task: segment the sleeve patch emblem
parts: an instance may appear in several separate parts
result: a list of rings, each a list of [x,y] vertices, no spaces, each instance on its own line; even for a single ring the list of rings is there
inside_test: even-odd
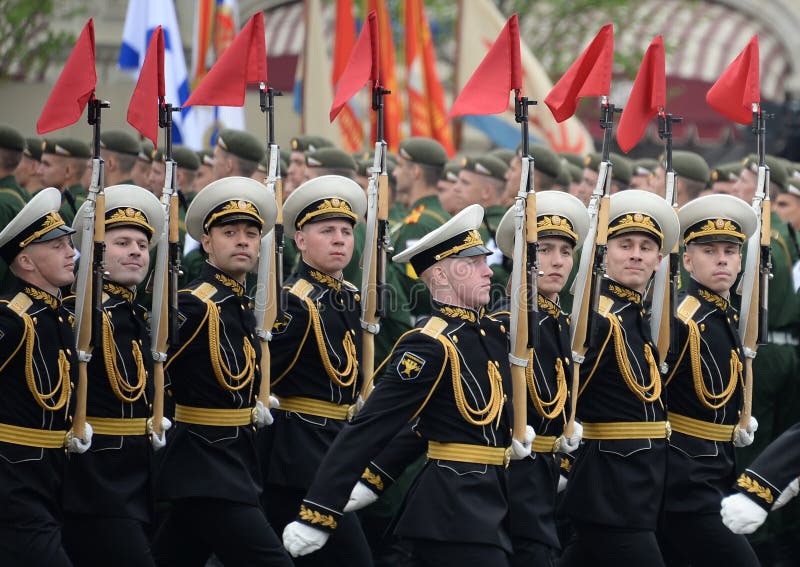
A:
[[[419,375],[426,362],[422,357],[410,352],[406,352],[396,367],[398,374],[403,380],[415,380]]]
[[[284,312],[281,317],[281,318],[275,321],[272,328],[272,334],[277,335],[283,333],[288,327],[292,320],[293,316],[289,313]]]

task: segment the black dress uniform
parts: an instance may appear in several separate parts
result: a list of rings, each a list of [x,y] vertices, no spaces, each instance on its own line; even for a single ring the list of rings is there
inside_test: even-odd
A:
[[[265,460],[265,490],[263,499],[268,518],[278,534],[292,520],[327,451],[347,421],[348,414],[355,406],[362,382],[359,371],[361,357],[360,294],[355,286],[313,268],[301,260],[297,271],[287,281],[282,294],[283,310],[273,329],[270,345],[271,359],[272,392],[280,401],[280,408],[274,411],[276,423],[260,434],[266,438],[261,454]],[[313,556],[295,559],[295,564],[371,565],[370,552],[355,513],[347,513],[340,521],[336,536],[323,550]]]
[[[688,285],[686,296],[677,308],[678,328],[676,355],[667,359],[670,372],[666,381],[666,398],[669,409],[668,416],[672,431],[669,444],[667,479],[663,521],[659,532],[666,543],[665,557],[672,554],[685,560],[704,565],[759,565],[758,560],[744,536],[733,534],[722,525],[719,514],[720,502],[735,480],[735,458],[732,440],[742,402],[741,380],[744,359],[737,329],[738,315],[729,302],[692,278]]]
[[[614,565],[614,559],[623,557],[637,559],[644,565],[662,565],[654,537],[660,513],[665,481],[667,425],[665,411],[660,398],[661,377],[657,363],[657,353],[651,338],[640,293],[609,279],[603,279],[598,312],[593,314],[597,331],[595,348],[590,348],[581,367],[581,384],[576,416],[583,424],[584,445],[572,468],[563,506],[575,529],[575,538],[566,549],[560,565]]]

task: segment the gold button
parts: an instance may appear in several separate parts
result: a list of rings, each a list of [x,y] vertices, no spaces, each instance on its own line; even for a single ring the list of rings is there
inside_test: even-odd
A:
[[[705,324],[703,323],[701,323],[699,327],[701,332],[704,332],[705,330]]]
[[[506,331],[506,330],[505,326],[501,324],[500,327],[500,329],[501,333],[505,333]]]
[[[486,332],[482,329],[480,329],[480,333],[482,336],[486,336]]]
[[[453,334],[452,339],[454,343],[458,343],[458,339],[456,335],[454,335]]]
[[[69,356],[71,356],[71,354],[72,354],[70,349],[68,347],[66,350],[66,354]]]
[[[621,315],[617,315],[618,320],[620,321],[624,320],[623,319]]]
[[[58,318],[58,322],[63,322],[63,319],[60,315]]]

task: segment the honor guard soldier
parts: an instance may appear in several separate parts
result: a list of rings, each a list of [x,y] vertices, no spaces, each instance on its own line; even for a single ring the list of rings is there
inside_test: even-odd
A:
[[[146,309],[136,302],[135,287],[145,279],[149,264],[149,248],[155,245],[163,230],[164,214],[161,204],[147,189],[132,185],[118,185],[105,188],[105,246],[104,267],[107,273],[103,285],[102,345],[98,345],[88,365],[87,420],[93,427],[94,436],[91,451],[69,459],[64,482],[64,546],[73,562],[82,566],[120,565],[155,566],[150,552],[149,531],[153,518],[151,470],[151,453],[147,422],[153,397],[152,376],[152,359]],[[84,204],[76,217],[74,228],[79,236],[85,224]],[[164,447],[164,434],[151,438],[154,449]],[[65,305],[74,312],[74,297],[66,298]],[[80,240],[75,238],[75,244],[88,262],[90,256],[80,249]],[[165,431],[172,425],[164,417],[162,426]]]
[[[556,529],[556,496],[560,481],[561,452],[570,453],[577,449],[580,441],[580,424],[576,422],[576,432],[568,438],[562,437],[566,419],[564,410],[568,397],[572,365],[568,317],[560,310],[558,296],[572,268],[575,246],[585,238],[589,223],[587,208],[575,197],[559,191],[536,192],[536,206],[538,239],[537,258],[540,274],[537,281],[540,346],[535,352],[531,349],[526,373],[528,396],[527,409],[528,423],[536,432],[530,457],[511,463],[509,487],[512,497],[510,503],[513,552],[511,566],[554,566],[561,547]],[[514,246],[514,208],[507,210],[497,229],[497,244],[506,256],[512,257]]]
[[[42,143],[42,158],[39,172],[44,186],[58,188],[62,194],[62,205],[60,211],[61,216],[66,223],[71,224],[79,208],[87,194],[80,181],[92,156],[90,149],[87,143],[70,138],[60,138],[56,139],[45,139]]]
[[[167,392],[176,404],[170,442],[163,453],[157,481],[157,495],[171,506],[156,536],[153,553],[158,565],[204,565],[213,552],[226,565],[292,565],[260,507],[261,482],[253,426],[268,425],[273,420],[264,405],[254,400],[260,384],[260,349],[255,336],[256,322],[243,286],[246,273],[255,269],[261,237],[272,228],[277,213],[274,200],[257,181],[236,176],[215,181],[202,190],[190,205],[186,218],[188,233],[201,243],[209,258],[199,277],[179,293],[179,344],[170,348],[167,370]]]
[[[679,236],[679,221],[670,205],[655,194],[639,190],[627,190],[611,196],[606,257],[606,277],[602,279],[597,311],[588,315],[595,318],[596,333],[581,368],[577,418],[582,421],[584,445],[571,470],[563,507],[576,532],[562,557],[562,566],[609,565],[663,565],[655,533],[661,510],[666,468],[668,426],[661,398],[662,380],[642,301],[642,295],[663,254],[672,249]]]
[[[800,427],[799,423],[794,425],[768,445],[767,449],[751,464],[737,480],[735,487],[737,493],[722,500],[721,514],[723,523],[733,532],[739,534],[750,534],[760,527],[766,519],[769,512],[781,508],[800,492]]]
[[[678,335],[674,337],[676,354],[667,357],[668,372],[665,382],[665,400],[669,408],[668,417],[672,432],[670,436],[664,513],[659,531],[665,558],[675,558],[693,565],[758,566],[759,561],[745,538],[733,534],[722,525],[719,515],[719,504],[736,477],[734,448],[751,444],[756,425],[754,418],[750,418],[752,431],[743,431],[737,425],[743,398],[741,383],[744,357],[738,331],[739,316],[730,304],[730,290],[741,270],[741,249],[744,242],[756,229],[757,217],[752,208],[740,199],[727,195],[709,195],[689,202],[678,211],[685,249],[683,263],[691,277],[688,283],[686,296],[676,308]]]
[[[74,352],[75,340],[68,311],[62,306],[59,289],[73,283],[74,251],[68,237],[75,231],[65,224],[58,211],[61,205],[61,194],[55,187],[41,190],[0,233],[0,254],[16,278],[14,286],[0,303],[0,459],[0,553],[3,565],[18,567],[67,567],[71,564],[62,546],[61,529],[62,514],[61,495],[66,444],[67,452],[83,452],[90,446],[92,428],[86,423],[85,442],[66,431],[70,428],[69,405],[76,359]]]
[[[365,406],[335,439],[300,507],[298,518],[283,531],[284,544],[295,557],[320,549],[339,526],[348,497],[370,459],[385,449],[396,433],[409,434],[412,425],[420,450],[427,444],[428,460],[408,491],[394,531],[413,547],[415,558],[423,565],[508,565],[510,545],[506,467],[512,449],[520,459],[528,455],[531,448],[511,439],[510,390],[507,328],[486,315],[491,272],[484,257],[489,253],[478,232],[484,212],[479,205],[472,205],[392,259],[398,263],[410,262],[433,295],[432,315],[424,325],[404,335],[395,348]],[[372,475],[365,481],[379,488],[384,479]]]
[[[328,175],[309,180],[294,190],[283,206],[287,237],[293,237],[301,256],[297,271],[286,281],[281,300],[282,312],[273,329],[270,343],[272,392],[280,400],[280,409],[275,411],[276,421],[263,435],[269,438],[262,455],[267,465],[264,472],[264,506],[271,524],[278,533],[293,519],[326,453],[356,404],[362,383],[359,365],[362,341],[360,293],[354,285],[342,279],[342,270],[350,260],[354,248],[353,225],[363,217],[367,206],[365,193],[354,181],[340,176]],[[348,513],[339,519],[339,528],[328,546],[311,558],[295,560],[297,565],[307,562],[346,566],[371,565],[370,551],[355,513]]]

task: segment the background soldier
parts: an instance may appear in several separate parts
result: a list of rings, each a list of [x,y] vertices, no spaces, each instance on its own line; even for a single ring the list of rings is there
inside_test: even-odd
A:
[[[74,563],[81,566],[110,565],[155,566],[150,550],[149,531],[153,518],[151,467],[151,453],[147,421],[153,399],[152,372],[153,366],[146,311],[135,299],[136,286],[144,280],[149,264],[148,248],[155,245],[163,230],[164,214],[161,204],[147,189],[131,185],[119,185],[106,188],[104,267],[108,274],[103,284],[103,344],[97,347],[88,365],[87,421],[93,424],[94,437],[91,451],[70,460],[66,469],[64,484],[64,507],[65,511],[64,546]],[[83,210],[79,210],[74,226],[77,236],[81,234],[85,220]],[[152,445],[157,449],[164,446],[164,432],[160,436],[152,435]],[[162,418],[164,431],[172,425],[168,419]],[[74,312],[74,298],[65,302]],[[81,246],[77,237],[74,244]]]
[[[537,280],[540,347],[535,351],[531,349],[526,373],[528,396],[527,409],[528,423],[537,432],[530,457],[512,462],[509,470],[510,504],[513,552],[511,566],[556,566],[557,555],[561,548],[556,529],[555,511],[557,489],[565,482],[560,480],[560,462],[559,451],[572,452],[578,448],[581,436],[578,422],[574,435],[565,439],[562,434],[566,416],[564,409],[567,401],[572,367],[568,317],[559,308],[558,295],[566,282],[572,266],[575,246],[587,236],[589,221],[587,209],[577,198],[562,192],[545,191],[536,193],[538,243],[537,256],[540,275]],[[504,215],[497,230],[497,244],[506,256],[512,257],[514,245],[514,208]]]
[[[297,270],[287,281],[281,298],[282,312],[272,331],[273,337],[270,343],[273,392],[281,401],[275,424],[262,434],[267,438],[261,453],[266,464],[264,506],[271,524],[278,533],[294,518],[324,456],[354,408],[363,380],[359,370],[362,342],[360,293],[354,285],[342,279],[342,271],[353,253],[353,227],[366,211],[365,193],[355,182],[341,176],[322,176],[308,181],[294,190],[284,205],[286,235],[294,238],[301,255]],[[345,566],[372,565],[370,551],[355,513],[348,513],[341,517],[336,535],[325,549],[310,558],[296,560],[295,564],[316,563]],[[313,156],[328,150],[320,149]]]
[[[61,545],[61,486],[66,458],[64,449],[65,443],[69,452],[84,452],[91,444],[91,428],[87,422],[84,441],[67,433],[69,418],[69,401],[76,359],[74,355],[75,341],[69,314],[61,303],[60,288],[73,283],[74,253],[68,237],[73,231],[57,213],[62,201],[58,189],[49,188],[39,192],[0,233],[0,254],[16,277],[15,285],[0,303],[0,382],[2,389],[0,400],[0,519],[0,552],[4,565],[16,566],[67,567],[71,565]]]
[[[285,173],[284,194],[284,198],[288,198],[292,190],[299,186],[307,180],[306,171],[306,158],[307,154],[313,153],[317,150],[326,147],[333,147],[333,143],[322,136],[305,135],[292,138],[290,142],[290,146],[289,165]]]
[[[214,151],[213,164],[212,168],[214,179],[217,180],[231,176],[251,177],[258,167],[258,163],[264,156],[264,145],[255,136],[245,131],[230,129],[224,129],[219,133]]]
[[[8,126],[0,125],[0,227],[6,227],[22,209],[31,196],[16,181],[14,174],[22,162],[26,148],[26,140],[19,132]],[[4,261],[0,261],[0,289],[6,294],[15,278]]]
[[[655,532],[661,509],[665,478],[668,429],[661,397],[661,377],[642,302],[642,295],[663,254],[673,249],[679,233],[678,220],[671,206],[655,194],[639,190],[627,190],[612,196],[610,202],[606,267],[597,312],[589,314],[595,318],[596,334],[581,366],[581,386],[576,415],[582,421],[584,445],[571,470],[563,506],[575,529],[575,534],[565,551],[561,562],[562,566],[609,565],[621,564],[657,566],[664,564],[656,541]]]
[[[348,496],[370,458],[377,455],[397,432],[411,422],[421,444],[427,442],[429,459],[412,485],[396,524],[396,533],[412,544],[417,560],[424,565],[507,565],[510,549],[505,468],[512,443],[510,417],[504,402],[510,390],[510,370],[507,362],[508,342],[505,326],[485,314],[491,271],[484,260],[489,251],[483,244],[478,231],[484,211],[475,204],[393,258],[398,262],[410,262],[428,287],[434,299],[431,319],[398,341],[389,362],[362,410],[337,438],[320,467],[314,482],[300,507],[298,520],[288,525],[282,537],[292,555],[304,555],[319,549],[339,525]],[[524,458],[531,449],[514,440],[517,457]],[[369,476],[367,483],[381,485],[383,478]]]
[[[33,137],[25,138],[26,146],[22,158],[17,168],[14,173],[16,181],[21,188],[25,190],[23,197],[27,200],[34,194],[44,187],[38,172],[41,161],[42,146],[41,139]]]
[[[141,142],[141,147],[135,164],[131,172],[131,177],[133,184],[151,190],[154,194],[161,189],[154,190],[148,183],[148,177],[153,158],[153,154],[155,150],[153,143],[146,139]]]
[[[733,534],[722,525],[718,513],[720,500],[726,494],[736,475],[734,448],[751,444],[757,425],[752,417],[749,431],[744,431],[737,426],[742,405],[742,372],[744,357],[738,331],[738,315],[730,304],[730,291],[741,269],[741,250],[743,242],[755,231],[757,219],[753,209],[738,198],[726,195],[711,195],[689,202],[678,211],[685,248],[683,262],[691,278],[687,284],[687,295],[676,309],[678,334],[675,338],[675,353],[667,358],[666,399],[669,408],[668,419],[672,429],[669,446],[664,516],[659,530],[667,563],[700,565],[757,566],[759,561],[745,538]]]
[[[236,176],[212,182],[193,201],[186,215],[188,232],[201,243],[209,257],[200,276],[179,294],[180,343],[170,349],[168,363],[168,391],[175,403],[175,423],[169,446],[165,449],[157,481],[158,496],[172,505],[154,541],[154,556],[159,565],[203,565],[213,551],[225,565],[292,565],[260,507],[261,485],[253,424],[264,426],[273,420],[267,409],[253,399],[260,386],[260,349],[254,334],[256,322],[243,286],[246,273],[256,266],[261,237],[272,228],[276,214],[275,201],[256,180]]]
[[[59,213],[66,223],[71,224],[79,207],[82,203],[86,196],[86,189],[79,183],[87,167],[87,162],[92,156],[88,144],[79,140],[67,138],[45,139],[42,143],[42,158],[39,172],[44,186],[58,188],[62,194],[62,205]]]
[[[137,160],[141,145],[133,136],[123,130],[109,130],[101,133],[100,138],[100,156],[105,162],[105,182],[107,186],[122,184],[132,184],[132,172]]]

